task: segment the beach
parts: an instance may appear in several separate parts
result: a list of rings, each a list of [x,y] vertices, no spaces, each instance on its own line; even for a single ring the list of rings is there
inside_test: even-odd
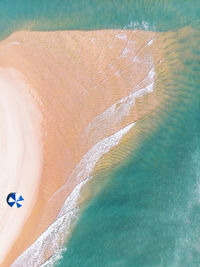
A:
[[[80,185],[90,179],[93,170],[99,159],[113,147],[118,145],[128,131],[133,131],[137,125],[137,121],[142,119],[153,111],[159,106],[154,87],[157,79],[156,68],[161,63],[162,54],[157,45],[157,34],[152,32],[123,30],[84,31],[33,32],[25,31],[16,32],[0,43],[0,79],[2,99],[0,104],[1,118],[5,126],[2,139],[6,139],[7,145],[1,156],[6,155],[3,172],[5,179],[0,197],[4,206],[1,212],[1,218],[0,225],[4,231],[0,243],[1,250],[0,259],[0,266],[27,266],[27,260],[30,260],[29,266],[38,266],[46,261],[59,246],[64,244],[65,240],[60,241],[59,222],[65,218],[67,226],[72,218],[73,211],[76,207],[76,200],[71,207],[69,199],[76,195],[73,190],[79,191]],[[23,208],[13,211],[3,200],[12,190],[22,193],[25,199]],[[58,235],[52,237],[48,229],[58,229]],[[16,219],[15,226],[11,227],[8,223]],[[57,241],[49,249],[48,245],[52,242],[52,238]],[[11,159],[15,168],[10,172]],[[42,243],[42,236],[50,237]],[[46,246],[42,252],[39,244]],[[42,253],[38,258],[37,250]],[[9,154],[13,154],[12,160]],[[66,213],[69,218],[67,222]],[[9,228],[9,237],[7,233]]]
[[[1,120],[2,124],[1,139],[1,188],[3,188],[0,195],[2,204],[1,209],[1,237],[2,241],[0,250],[1,258],[3,258],[9,247],[10,240],[16,239],[18,235],[18,231],[15,230],[22,228],[31,211],[37,195],[40,179],[42,163],[42,149],[40,141],[40,125],[41,115],[37,107],[29,93],[29,87],[22,80],[19,73],[12,69],[0,69],[1,107]],[[10,210],[6,202],[7,193],[20,191],[26,200],[23,209],[14,209]],[[15,227],[12,226],[14,222]]]

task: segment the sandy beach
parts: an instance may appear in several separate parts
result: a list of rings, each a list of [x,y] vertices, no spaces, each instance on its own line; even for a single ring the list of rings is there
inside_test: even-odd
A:
[[[157,34],[152,32],[121,30],[104,30],[84,32],[77,31],[37,32],[22,31],[14,33],[0,44],[0,88],[1,92],[0,107],[0,117],[3,129],[0,140],[2,149],[1,156],[3,160],[1,168],[2,175],[0,196],[3,206],[0,216],[1,235],[0,248],[0,266],[9,266],[44,233],[49,226],[64,215],[69,204],[65,202],[67,198],[78,185],[89,178],[95,165],[102,155],[108,152],[113,146],[117,146],[125,134],[134,127],[138,120],[143,118],[153,111],[159,104],[156,97],[155,82],[157,78],[156,69],[161,59],[161,53],[157,45]],[[25,199],[23,208],[14,210],[6,204],[5,199],[8,193],[14,191],[20,192]],[[37,266],[45,261],[56,248],[52,247],[49,251],[45,250],[42,259],[36,263],[31,260],[28,266]],[[20,261],[16,261],[12,266],[22,266],[26,254]]]
[[[1,235],[0,258],[2,259],[8,251],[10,243],[10,240],[15,240],[18,235],[18,231],[15,229],[21,229],[26,220],[30,214],[32,208],[35,201],[39,186],[42,166],[42,149],[40,137],[40,113],[35,103],[29,93],[29,88],[21,79],[20,75],[17,71],[8,68],[8,69],[0,69],[0,82],[1,98],[0,100],[2,129],[1,134],[1,164],[0,168],[1,174],[1,188],[2,188],[0,196],[1,206],[1,220],[0,218]],[[11,211],[5,200],[9,192],[21,192],[26,200],[22,209],[13,209]]]

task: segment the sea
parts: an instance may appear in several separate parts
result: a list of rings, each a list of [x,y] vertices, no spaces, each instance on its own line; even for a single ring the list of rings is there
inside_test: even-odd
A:
[[[2,40],[13,32],[19,30],[49,31],[56,30],[67,30],[138,29],[158,32],[165,42],[163,50],[167,71],[159,71],[159,81],[155,85],[155,89],[162,97],[163,103],[157,110],[137,123],[131,130],[140,129],[139,139],[131,138],[127,141],[120,164],[115,164],[115,157],[110,157],[114,163],[95,173],[86,187],[85,194],[90,193],[83,205],[76,219],[68,240],[65,245],[60,251],[60,256],[49,262],[49,266],[66,267],[169,267],[192,267],[200,266],[200,0],[192,0],[100,0],[1,0],[0,5],[0,36]],[[108,160],[105,156],[102,162]]]

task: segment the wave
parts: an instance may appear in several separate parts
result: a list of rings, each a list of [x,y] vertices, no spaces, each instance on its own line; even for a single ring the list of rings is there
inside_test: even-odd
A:
[[[96,144],[83,156],[81,160],[77,165],[70,176],[70,179],[74,178],[82,180],[73,190],[67,198],[62,207],[56,219],[38,239],[27,249],[19,256],[11,266],[14,267],[24,267],[29,266],[34,267],[39,266],[43,264],[42,266],[53,266],[54,263],[62,257],[63,248],[62,248],[68,237],[73,223],[77,218],[79,210],[77,203],[84,185],[94,176],[90,176],[95,165],[99,159],[113,147],[117,146],[124,134],[125,134],[136,124],[131,122],[131,124],[122,129],[114,134],[110,136],[105,138]],[[48,256],[49,253],[49,259],[47,260]],[[53,253],[51,257],[50,255]]]
[[[116,126],[120,124],[122,120],[124,120],[126,116],[128,116],[131,109],[135,104],[136,99],[142,97],[147,94],[152,93],[154,90],[155,76],[155,70],[154,65],[155,64],[151,63],[151,67],[148,73],[145,78],[141,81],[139,83],[131,94],[123,98],[111,106],[102,113],[96,116],[86,127],[82,136],[82,140],[84,140],[89,137],[91,141],[91,139],[93,140],[97,138],[101,133],[105,133],[107,128],[116,128]],[[101,131],[98,130],[101,129]]]
[[[129,29],[134,30],[141,29],[147,31],[155,31],[155,26],[151,25],[148,21],[130,21],[130,23],[124,26],[124,29]]]

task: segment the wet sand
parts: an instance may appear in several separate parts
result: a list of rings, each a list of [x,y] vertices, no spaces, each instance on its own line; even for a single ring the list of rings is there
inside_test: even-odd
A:
[[[120,130],[142,118],[154,110],[158,104],[154,87],[154,83],[156,79],[156,68],[160,61],[161,54],[157,46],[156,34],[151,32],[116,30],[81,32],[77,31],[65,32],[16,32],[0,43],[0,69],[5,75],[9,75],[9,80],[15,85],[16,81],[28,87],[25,93],[34,104],[34,110],[30,104],[26,109],[27,100],[19,88],[24,108],[23,114],[27,112],[34,113],[31,126],[36,128],[36,136],[30,136],[26,142],[27,146],[35,146],[36,141],[38,145],[37,155],[29,157],[31,162],[37,159],[38,171],[29,163],[23,163],[28,170],[26,174],[27,179],[35,171],[32,186],[28,181],[24,184],[20,170],[13,181],[22,181],[22,187],[14,188],[26,195],[28,194],[28,187],[35,188],[26,202],[27,208],[23,207],[19,212],[25,212],[20,225],[13,227],[13,235],[9,237],[6,244],[5,253],[1,258],[1,266],[10,266],[13,261],[39,237],[56,218],[66,198],[81,181],[89,177],[83,166],[73,171],[84,155],[101,140],[113,135]],[[12,209],[6,206],[5,211],[11,220],[16,217],[17,209],[14,214]],[[22,130],[24,136],[28,135],[27,131],[28,123],[22,118],[25,126]],[[0,247],[4,244],[5,240],[1,239]]]

